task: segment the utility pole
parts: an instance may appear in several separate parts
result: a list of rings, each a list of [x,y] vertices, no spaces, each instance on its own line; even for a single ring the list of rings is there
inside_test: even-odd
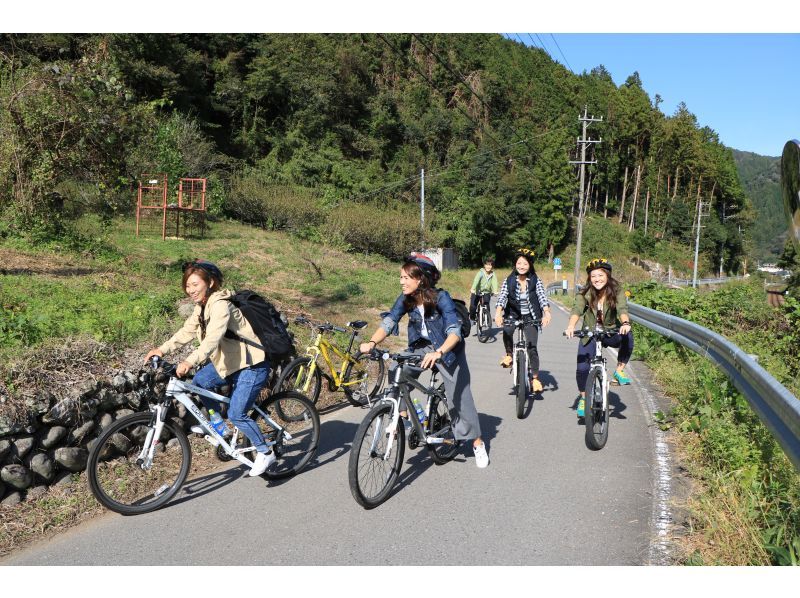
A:
[[[425,249],[425,199],[424,176],[424,169],[421,169],[421,236],[423,249]]]
[[[578,214],[576,250],[573,289],[573,297],[575,296],[579,282],[579,273],[581,269],[581,251],[583,220],[586,210],[585,205],[586,201],[585,194],[585,166],[588,164],[596,164],[596,161],[586,161],[586,149],[589,144],[602,142],[602,138],[599,140],[593,140],[587,139],[587,127],[589,122],[602,122],[603,118],[596,119],[593,115],[590,119],[587,115],[588,107],[585,105],[583,117],[579,115],[579,121],[582,122],[582,137],[576,140],[581,149],[581,161],[570,161],[570,164],[580,164],[580,188]]]
[[[693,280],[692,285],[695,289],[697,287],[698,273],[699,245],[701,227],[701,218],[708,215],[710,211],[710,201],[707,202],[703,201],[698,195],[697,208],[697,227],[693,269]]]

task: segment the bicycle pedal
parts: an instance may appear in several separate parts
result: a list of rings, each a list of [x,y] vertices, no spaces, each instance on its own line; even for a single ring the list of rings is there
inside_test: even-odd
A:
[[[214,447],[218,447],[220,444],[218,440],[208,435],[204,435],[204,440],[205,440]]]

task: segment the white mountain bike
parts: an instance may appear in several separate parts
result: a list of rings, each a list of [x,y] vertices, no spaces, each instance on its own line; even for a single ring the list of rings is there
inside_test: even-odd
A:
[[[609,407],[608,396],[609,380],[606,367],[606,360],[602,353],[602,338],[615,336],[619,329],[613,329],[598,331],[584,329],[573,333],[576,338],[595,338],[595,354],[591,361],[586,384],[586,392],[584,412],[585,434],[585,440],[587,447],[593,450],[601,450],[607,442],[609,431]]]
[[[192,452],[190,442],[208,442],[217,447],[217,455],[223,460],[235,459],[249,468],[253,465],[252,455],[256,449],[235,426],[231,438],[226,439],[213,428],[191,396],[200,395],[229,405],[231,399],[174,377],[175,367],[165,364],[161,372],[157,372],[156,382],[168,379],[166,392],[155,400],[148,410],[123,417],[114,422],[99,435],[90,452],[87,467],[90,488],[97,500],[107,508],[124,515],[142,514],[162,507],[178,493],[190,473]],[[295,391],[284,391],[270,396],[254,406],[249,415],[257,424],[276,457],[276,462],[263,474],[269,479],[290,477],[305,468],[317,451],[321,423],[316,408],[304,395]],[[203,439],[187,437],[181,420],[171,414],[174,402],[182,404],[197,421],[206,433]]]

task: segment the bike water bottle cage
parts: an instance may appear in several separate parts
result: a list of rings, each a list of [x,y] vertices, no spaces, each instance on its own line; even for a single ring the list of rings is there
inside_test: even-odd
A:
[[[182,271],[185,272],[188,268],[193,267],[203,269],[210,275],[218,279],[221,284],[223,281],[223,276],[221,270],[216,265],[209,261],[197,259],[189,262],[185,262],[182,267]]]
[[[611,273],[612,271],[612,264],[605,258],[596,258],[588,262],[586,269],[587,273],[589,273],[593,270],[598,269],[604,269]]]

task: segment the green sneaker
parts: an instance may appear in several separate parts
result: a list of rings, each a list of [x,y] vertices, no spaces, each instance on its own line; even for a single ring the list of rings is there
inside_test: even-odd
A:
[[[580,417],[584,417],[585,415],[585,400],[583,397],[579,397],[577,409],[577,416]]]
[[[630,379],[623,375],[618,370],[614,372],[613,377],[617,382],[620,385],[630,385],[631,383]]]

